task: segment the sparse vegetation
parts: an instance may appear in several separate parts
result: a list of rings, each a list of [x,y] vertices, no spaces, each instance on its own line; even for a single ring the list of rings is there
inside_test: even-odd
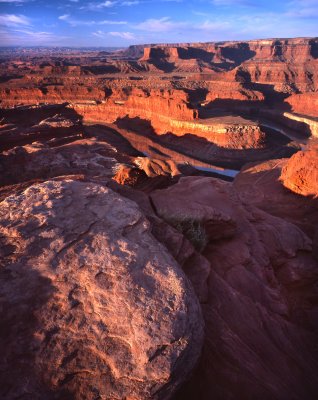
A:
[[[171,225],[185,236],[193,245],[199,252],[203,251],[208,242],[207,235],[203,222],[199,219],[192,216],[180,215],[174,215],[170,216],[164,216],[164,219]]]

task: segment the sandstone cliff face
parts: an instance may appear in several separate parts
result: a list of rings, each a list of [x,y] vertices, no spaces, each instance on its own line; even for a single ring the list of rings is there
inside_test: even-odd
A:
[[[170,58],[175,59],[179,58],[179,49],[176,47],[162,47],[164,48],[156,47],[145,47],[143,57],[139,60],[144,61],[148,61],[153,59],[156,60],[165,58],[172,59]]]
[[[189,108],[187,94],[179,90],[149,90],[134,89],[130,90],[113,90],[112,95],[100,104],[86,104],[76,103],[73,105],[74,109],[88,121],[114,122],[118,119],[127,117],[132,118],[139,118],[152,121],[154,126],[163,124],[163,129],[169,130],[169,123],[170,119],[175,118],[182,120],[193,120],[196,115],[196,111]]]
[[[317,58],[318,39],[312,39],[300,38],[298,39],[276,39],[254,40],[243,42],[204,43],[186,44],[188,43],[170,44],[145,45],[143,59],[148,60],[152,58],[176,57],[183,58],[197,58],[200,52],[206,52],[212,59],[215,58],[219,61],[224,61],[241,62],[251,58],[258,60],[270,59],[291,60],[296,60],[303,62]]]
[[[252,101],[259,101],[261,102],[265,100],[264,94],[259,91],[255,90],[250,90],[245,86],[238,82],[233,82],[231,78],[229,81],[225,75],[223,80],[210,82],[208,86],[209,93],[208,91],[205,101],[205,104],[208,104],[209,102],[213,102],[218,99],[223,99],[245,101],[249,102]]]
[[[201,121],[196,122],[179,119],[174,119],[172,111],[174,107],[170,108],[171,117],[158,113],[149,111],[149,108],[129,108],[129,101],[125,102],[121,105],[116,104],[116,100],[114,105],[105,104],[95,105],[74,104],[74,110],[77,112],[88,122],[104,122],[113,123],[122,119],[128,119],[127,124],[129,126],[129,120],[135,120],[140,121],[140,127],[134,127],[143,134],[152,134],[153,132],[159,135],[163,135],[172,132],[177,136],[182,136],[192,134],[197,137],[202,138],[221,147],[231,149],[264,148],[265,140],[265,134],[259,126],[255,125],[233,124],[218,124]],[[149,123],[151,127],[144,131],[143,128],[142,120]],[[179,110],[180,115],[184,117],[184,113]],[[193,115],[193,109],[188,111]],[[142,100],[138,103],[141,104]]]
[[[22,103],[24,104],[45,103],[62,103],[66,101],[101,101],[105,99],[105,92],[98,88],[73,85],[71,87],[65,86],[48,85],[42,88],[25,88],[27,87],[18,88],[0,89],[0,95],[3,102],[8,105],[14,105]]]
[[[179,90],[160,90],[154,89],[147,91],[139,89],[133,89],[127,93],[124,91],[113,91],[111,97],[106,100],[106,106],[121,105],[124,110],[129,109],[135,110],[135,114],[146,112],[151,112],[178,119],[192,120],[195,116],[195,111],[189,108],[189,102],[187,94],[183,91]]]
[[[300,115],[286,112],[281,115],[284,117],[284,122],[286,125],[296,129],[299,128],[299,130],[303,130],[308,133],[309,132],[314,138],[318,136],[318,122],[317,118],[312,118],[302,115]]]
[[[299,114],[307,115],[315,117],[318,117],[318,93],[316,92],[313,92],[309,93],[295,94],[289,97],[285,100],[292,108],[292,111]],[[317,130],[317,137],[318,135],[318,128]]]
[[[255,82],[261,84],[269,84],[273,85],[275,90],[290,93],[294,92],[295,90],[304,91],[316,91],[318,87],[317,61],[313,60],[303,64],[291,63],[293,61],[283,61],[285,60],[278,61],[265,59],[261,61],[253,60],[245,64],[240,68],[248,74],[250,82]]]
[[[215,100],[226,99],[244,102],[268,100],[275,103],[278,99],[278,93],[291,94],[301,92],[305,94],[302,100],[302,94],[295,98],[287,99],[285,105],[290,104],[294,112],[317,116],[314,93],[318,90],[318,66],[317,51],[318,43],[317,39],[274,39],[245,42],[227,42],[220,44],[211,43],[190,45],[186,44],[164,46],[160,45],[145,48],[145,54],[143,59],[152,62],[156,60],[165,61],[173,64],[176,71],[183,71],[195,72],[195,67],[190,62],[197,62],[196,66],[198,74],[194,75],[193,79],[201,79],[209,82],[208,87],[209,92],[205,100],[214,104]],[[313,93],[309,97],[314,101],[306,100],[307,93]]]
[[[2,355],[1,362],[1,398],[11,399],[28,396],[33,399],[45,399],[68,398],[94,400],[96,396],[109,399],[168,399],[185,379],[195,364],[200,353],[203,336],[203,323],[198,302],[188,281],[175,261],[150,233],[150,224],[134,203],[97,184],[65,179],[61,181],[49,181],[31,186],[20,194],[7,197],[0,205],[1,233],[1,319],[4,329],[0,336]]]
[[[191,45],[187,44],[173,45],[158,45],[150,47],[145,47],[143,56],[141,60],[154,63],[159,62],[166,62],[173,63],[178,70],[186,70],[190,60],[200,60],[204,62],[201,67],[197,64],[197,72],[203,72],[208,70],[215,71],[221,70],[226,71],[237,67],[247,75],[250,82],[265,84],[273,84],[278,90],[293,91],[296,87],[301,90],[317,90],[317,58],[318,39],[274,39],[243,42],[205,43]],[[227,81],[232,76],[234,74],[227,74]],[[189,71],[193,71],[192,67]]]
[[[40,72],[47,76],[48,75],[62,75],[60,74],[67,75],[78,76],[86,74],[80,66],[52,66],[48,65],[50,66],[41,66],[40,68]]]

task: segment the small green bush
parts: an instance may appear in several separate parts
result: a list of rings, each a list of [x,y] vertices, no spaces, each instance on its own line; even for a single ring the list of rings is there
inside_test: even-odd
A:
[[[208,242],[207,235],[204,225],[201,220],[197,219],[193,217],[174,215],[176,216],[163,217],[166,221],[186,237],[193,245],[199,252],[203,251],[206,246]]]

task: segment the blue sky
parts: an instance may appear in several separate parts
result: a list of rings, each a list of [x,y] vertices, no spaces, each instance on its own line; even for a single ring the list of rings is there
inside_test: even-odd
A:
[[[0,0],[0,45],[11,45],[90,46],[127,46],[131,44],[174,42],[214,41],[282,37],[318,36],[318,0],[292,0],[286,1],[268,0],[113,0]]]

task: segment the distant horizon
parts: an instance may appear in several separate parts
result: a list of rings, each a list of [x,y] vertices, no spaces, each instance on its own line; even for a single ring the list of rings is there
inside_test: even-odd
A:
[[[318,0],[289,0],[277,2],[273,0],[125,0],[55,0],[54,2],[45,0],[0,0],[0,39],[3,46],[57,46],[82,48],[87,47],[125,47],[149,43],[184,43],[257,40],[259,38],[279,38],[316,37],[318,33]]]
[[[127,49],[134,46],[151,46],[164,45],[166,44],[171,45],[196,44],[200,43],[205,44],[210,43],[214,43],[239,42],[245,42],[273,40],[281,40],[312,39],[318,39],[318,36],[298,36],[294,37],[260,37],[255,39],[243,40],[238,39],[236,40],[222,40],[216,41],[194,42],[161,42],[153,43],[133,44],[118,46],[93,46],[57,45],[25,45],[27,46],[19,45],[5,45],[0,46],[0,50],[3,49],[17,48],[26,49],[33,49],[48,48],[52,49],[56,48],[61,49],[71,49],[86,50],[97,49],[109,50],[113,49],[116,50],[123,49]]]

